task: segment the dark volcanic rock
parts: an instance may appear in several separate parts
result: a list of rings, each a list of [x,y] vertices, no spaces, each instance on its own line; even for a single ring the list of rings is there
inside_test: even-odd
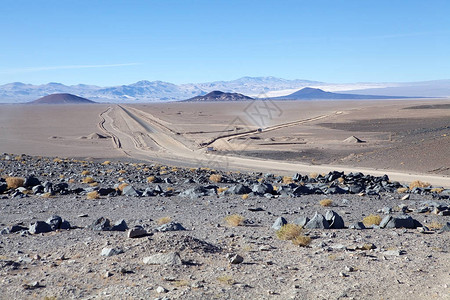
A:
[[[48,224],[46,222],[40,221],[36,221],[36,222],[31,224],[29,228],[29,232],[32,234],[36,234],[50,232],[52,231],[52,227]]]
[[[305,228],[312,229],[329,229],[329,224],[328,222],[323,215],[319,214],[316,212],[312,219],[305,225]]]

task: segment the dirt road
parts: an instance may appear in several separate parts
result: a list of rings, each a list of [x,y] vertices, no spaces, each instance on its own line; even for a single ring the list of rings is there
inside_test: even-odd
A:
[[[436,186],[450,187],[450,178],[443,176],[363,168],[353,168],[330,165],[310,165],[290,162],[243,157],[234,157],[214,154],[189,144],[182,136],[170,128],[169,124],[164,124],[150,114],[135,108],[119,105],[112,107],[103,113],[104,121],[102,125],[106,132],[112,136],[116,145],[129,156],[135,158],[143,160],[160,160],[165,162],[170,161],[181,165],[210,167],[220,169],[269,172],[282,174],[303,173],[324,173],[335,170],[350,172],[361,172],[376,175],[388,174],[391,180],[406,182],[417,180],[427,181]],[[275,129],[294,124],[309,122],[309,119],[271,126]],[[324,116],[311,117],[312,121]]]

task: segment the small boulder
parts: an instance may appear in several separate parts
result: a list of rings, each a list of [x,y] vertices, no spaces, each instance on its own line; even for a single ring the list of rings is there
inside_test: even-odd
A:
[[[36,221],[36,222],[31,224],[28,230],[31,234],[36,234],[50,232],[52,231],[52,227],[48,224],[46,222],[40,221]]]
[[[288,223],[286,219],[282,217],[278,217],[275,221],[271,228],[274,230],[278,230],[281,229],[282,226],[287,224]]]
[[[182,225],[182,224],[174,222],[170,222],[165,224],[164,224],[156,228],[156,231],[160,232],[177,231],[182,231],[186,230]]]
[[[319,214],[316,212],[312,219],[305,225],[305,228],[310,229],[329,229],[329,224],[323,215]]]
[[[98,219],[91,224],[90,228],[95,231],[106,231],[110,230],[111,226],[110,224],[110,220],[106,218],[102,217]]]
[[[118,248],[103,248],[100,255],[108,257],[116,255],[123,253],[123,250]]]
[[[303,216],[300,216],[294,220],[293,223],[302,227],[306,227],[304,226],[311,220],[307,217]]]
[[[125,231],[129,228],[128,227],[125,221],[125,220],[122,219],[114,223],[114,225],[109,229],[112,231]]]
[[[148,234],[146,230],[141,226],[135,226],[135,227],[129,230],[127,234],[127,237],[130,238],[137,238],[145,236]]]
[[[160,253],[152,255],[153,256],[145,257],[143,260],[144,264],[157,265],[182,265],[182,261],[180,256],[178,252],[171,252],[167,253]]]
[[[332,210],[328,210],[325,215],[325,219],[327,220],[329,224],[329,228],[336,229],[342,229],[345,227],[344,222],[344,221],[341,216],[336,213],[336,212]]]
[[[243,262],[244,261],[243,257],[237,254],[230,254],[230,253],[226,255],[227,258],[231,265],[232,264],[239,264]]]

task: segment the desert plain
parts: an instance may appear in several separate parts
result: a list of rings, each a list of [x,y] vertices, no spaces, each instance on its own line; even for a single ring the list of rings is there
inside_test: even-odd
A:
[[[0,223],[3,230],[0,236],[1,299],[361,299],[450,299],[449,217],[450,193],[450,99],[415,99],[411,100],[327,101],[264,101],[205,103],[178,102],[142,104],[43,105],[0,105],[0,173],[5,190],[0,196]],[[301,234],[308,241],[301,245],[282,239],[272,225],[280,216],[293,225],[301,217],[314,218],[315,214],[327,216],[328,209],[343,218],[345,228],[332,228],[335,219],[324,221],[326,229],[304,225]],[[409,217],[415,221],[412,226],[374,226],[367,224],[366,229],[357,229],[357,224],[370,214],[383,219]],[[34,226],[56,214],[70,222],[70,229],[58,227],[40,232]],[[117,231],[105,225],[102,231],[92,225],[102,217],[115,221],[123,219],[126,224]],[[173,255],[171,263],[146,264],[143,259],[160,253]],[[129,230],[137,226],[148,234],[129,239]],[[7,176],[27,179],[19,186],[7,185]],[[422,186],[409,186],[413,181],[422,181]],[[230,223],[230,216],[240,219],[237,224]],[[168,230],[160,230],[164,223],[172,225]],[[357,182],[359,192],[350,192]],[[187,230],[175,230],[179,223]],[[374,177],[362,177],[357,171]]]

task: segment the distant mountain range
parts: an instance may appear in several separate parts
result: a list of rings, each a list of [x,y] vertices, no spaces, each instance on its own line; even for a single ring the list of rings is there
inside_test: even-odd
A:
[[[74,95],[66,93],[55,93],[57,94],[53,94],[45,96],[33,101],[29,102],[31,104],[92,104],[96,103],[96,102]]]
[[[359,83],[337,84],[306,80],[290,80],[273,77],[244,77],[230,81],[219,81],[203,83],[182,84],[178,85],[171,83],[159,81],[141,81],[127,85],[104,87],[82,84],[67,86],[60,83],[50,83],[42,85],[35,85],[18,82],[0,85],[0,103],[14,103],[27,102],[53,93],[70,93],[99,102],[130,102],[128,103],[159,101],[170,101],[187,99],[197,96],[203,96],[210,92],[218,90],[229,93],[238,93],[252,97],[279,97],[288,95],[306,87],[318,88],[330,92],[344,92],[348,94],[358,94],[392,96],[423,97],[450,97],[450,80],[443,80],[407,83]]]
[[[330,92],[326,92],[320,89],[312,88],[305,88],[288,95],[284,96],[271,98],[271,99],[282,100],[311,100],[318,99],[316,100],[325,99],[323,100],[330,99],[330,100],[337,99],[386,99],[403,98],[407,97],[385,96],[372,95],[350,94],[336,93]]]
[[[236,93],[228,93],[220,91],[214,91],[202,96],[197,96],[183,101],[196,102],[208,102],[227,101],[240,101],[253,100],[254,98],[249,97],[242,94]]]

